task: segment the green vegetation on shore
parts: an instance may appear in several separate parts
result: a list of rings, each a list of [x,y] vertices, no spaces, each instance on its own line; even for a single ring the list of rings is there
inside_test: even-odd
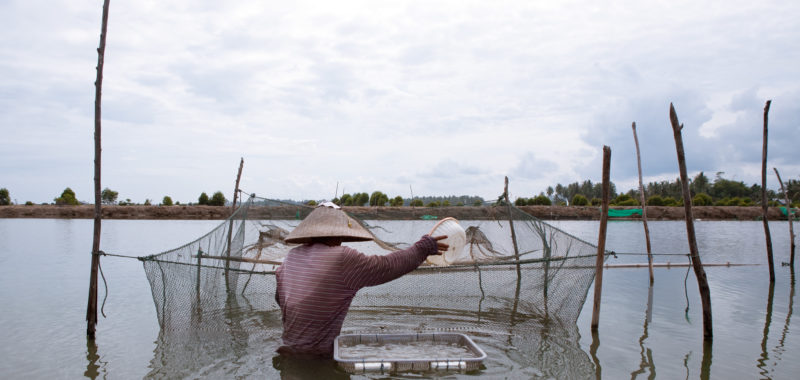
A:
[[[747,186],[744,182],[723,178],[724,172],[717,172],[713,182],[701,171],[690,181],[690,190],[693,195],[692,204],[696,206],[753,206],[761,204],[761,186],[757,184]],[[492,203],[479,196],[460,195],[440,196],[415,196],[409,199],[399,195],[392,197],[382,191],[346,193],[331,200],[341,206],[443,207],[458,206],[486,206],[499,203]],[[593,183],[590,179],[565,185],[558,184],[530,197],[519,197],[513,202],[517,206],[533,206],[542,205],[573,206],[600,205],[601,183]],[[680,179],[672,181],[649,182],[645,187],[647,206],[667,206],[678,207],[683,206]],[[640,197],[638,189],[631,189],[624,193],[617,193],[616,186],[612,181],[610,185],[612,206],[640,206]],[[203,191],[198,198],[196,205],[224,206],[228,201],[221,191],[216,191],[210,197]],[[102,204],[127,206],[139,204],[128,199],[117,201],[119,193],[107,187],[101,193]],[[785,184],[792,207],[800,207],[800,180],[790,179]],[[81,204],[73,190],[68,187],[53,202],[58,205],[76,205]],[[783,191],[767,190],[767,198],[770,206],[776,206],[783,203],[784,197]],[[0,188],[0,206],[13,204],[8,188]],[[170,196],[164,196],[161,206],[181,205],[181,202],[174,202]],[[312,205],[323,200],[304,200],[300,202]],[[149,198],[141,204],[148,205],[153,203]],[[34,205],[29,200],[25,205]],[[183,203],[190,206],[194,203]]]
[[[7,188],[0,188],[0,206],[9,205],[11,204],[10,194]]]
[[[736,181],[724,178],[722,172],[717,173],[712,183],[702,171],[690,181],[690,190],[693,195],[692,204],[698,206],[753,206],[761,203],[761,186],[757,184],[748,186],[742,181]],[[601,193],[601,183],[593,183],[589,179],[582,182],[576,182],[566,185],[558,184],[554,187],[548,187],[546,191],[532,198],[517,198],[515,205],[538,205],[547,204],[548,199],[553,205],[583,205],[584,200],[589,200],[590,204],[595,205],[599,204]],[[680,178],[672,182],[668,181],[651,182],[644,186],[647,197],[647,206],[683,206]],[[613,182],[610,184],[611,194],[611,206],[639,206],[641,197],[638,189],[632,189],[619,195]],[[793,207],[800,205],[800,180],[792,179],[785,183],[788,195]],[[783,192],[767,189],[767,197],[770,206],[775,206],[782,202],[784,198]]]

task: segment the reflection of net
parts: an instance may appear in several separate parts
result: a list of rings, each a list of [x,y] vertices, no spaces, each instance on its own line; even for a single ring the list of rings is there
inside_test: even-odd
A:
[[[398,308],[376,309],[351,309],[343,334],[382,333],[406,333],[416,331],[465,333],[488,354],[483,363],[485,368],[477,373],[486,378],[534,378],[579,379],[592,377],[595,372],[590,358],[580,347],[577,326],[560,324],[528,316],[510,323],[508,310],[488,310],[480,312],[455,312],[444,309],[413,310]],[[334,365],[304,361],[294,366],[276,364],[278,357],[275,351],[281,344],[280,338],[281,330],[280,312],[276,310],[266,312],[253,310],[240,295],[229,300],[228,309],[222,314],[211,316],[198,325],[192,324],[179,331],[162,330],[159,334],[147,378],[278,378],[280,374],[283,378],[314,379],[351,378]],[[377,373],[364,377],[373,378],[387,378]],[[467,373],[463,377],[474,378],[476,373]],[[453,373],[450,378],[459,378],[459,373]]]

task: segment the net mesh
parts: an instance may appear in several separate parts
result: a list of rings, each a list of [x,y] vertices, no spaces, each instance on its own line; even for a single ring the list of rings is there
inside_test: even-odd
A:
[[[447,266],[423,265],[416,270],[392,282],[360,290],[354,299],[343,329],[368,330],[382,329],[422,331],[441,328],[457,329],[459,324],[442,323],[435,327],[424,315],[453,316],[453,320],[466,319],[499,323],[515,323],[530,319],[540,319],[574,325],[595,275],[596,246],[568,234],[510,205],[466,209],[369,207],[345,209],[375,236],[375,241],[344,243],[367,255],[381,255],[408,247],[429,231],[447,212],[458,213],[460,223],[466,231],[467,240],[462,257],[470,258]],[[314,209],[308,206],[250,196],[226,221],[204,236],[181,247],[141,258],[150,283],[161,331],[174,331],[192,328],[231,330],[231,314],[257,316],[278,310],[275,300],[275,270],[293,245],[285,243],[284,237]],[[351,315],[362,315],[358,321]],[[421,317],[409,319],[409,314]]]
[[[595,273],[596,247],[508,205],[489,207],[454,208],[366,207],[344,209],[376,237],[372,242],[344,243],[366,254],[381,255],[410,246],[444,217],[456,216],[465,230],[467,243],[458,257],[465,258],[447,266],[424,265],[392,282],[360,290],[354,299],[341,333],[394,333],[446,331],[467,333],[483,348],[490,352],[484,375],[502,377],[515,368],[523,368],[521,376],[549,378],[584,378],[593,373],[591,361],[579,345],[576,322]],[[283,368],[274,353],[281,343],[281,315],[275,299],[275,270],[293,246],[284,242],[286,235],[314,209],[308,206],[250,196],[227,220],[202,237],[175,249],[141,258],[151,287],[160,329],[148,378],[223,377],[275,377],[270,361],[276,369]],[[302,377],[333,378],[342,375],[334,369],[320,376],[303,373]],[[511,353],[508,347],[516,347],[521,355]],[[302,371],[319,369],[300,365]]]

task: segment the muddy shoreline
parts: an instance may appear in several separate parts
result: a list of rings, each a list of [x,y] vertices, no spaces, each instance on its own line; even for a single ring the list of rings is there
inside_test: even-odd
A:
[[[179,220],[223,220],[231,214],[231,207],[199,206],[122,206],[112,205],[102,207],[103,219]],[[407,220],[420,219],[424,215],[431,215],[441,217],[451,216],[463,220],[478,220],[503,218],[506,214],[505,208],[497,207],[477,207],[463,206],[456,207],[421,208],[401,207],[344,207],[345,211],[367,215],[380,213],[391,219]],[[94,218],[94,205],[67,206],[45,205],[12,205],[0,207],[0,218],[90,219]],[[546,220],[600,220],[600,207],[570,206],[523,206],[519,208],[536,217]],[[694,219],[709,220],[760,220],[763,210],[759,207],[713,206],[698,206],[693,208]],[[253,219],[282,218],[295,219],[296,208],[292,207],[279,208],[251,207],[249,217]],[[647,210],[648,220],[684,220],[684,207],[649,206]],[[778,207],[769,207],[768,218],[772,220],[787,220]],[[611,220],[640,220],[639,215],[628,218],[611,218]],[[636,207],[611,207],[615,209],[628,209]]]

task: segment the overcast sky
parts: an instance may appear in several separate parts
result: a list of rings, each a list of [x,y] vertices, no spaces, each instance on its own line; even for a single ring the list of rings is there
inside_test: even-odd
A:
[[[674,180],[679,173],[668,114],[669,104],[674,103],[681,122],[690,176],[704,170],[711,179],[720,170],[726,178],[761,184],[762,109],[770,98],[768,187],[778,188],[772,167],[778,167],[784,180],[800,178],[800,2],[790,1],[515,1],[481,2],[455,1],[382,2],[148,0],[111,2],[102,98],[102,186],[118,191],[120,199],[161,201],[165,194],[180,202],[196,202],[200,193],[220,190],[231,198],[240,157],[245,158],[241,189],[271,198],[329,199],[338,193],[383,191],[389,195],[477,195],[493,200],[503,191],[503,176],[509,176],[512,197],[531,197],[554,184],[601,178],[602,145],[612,147],[612,179],[622,191],[636,186],[637,174],[631,122],[637,123],[645,181]],[[93,201],[94,80],[103,1],[47,0],[0,0],[0,182],[17,202],[51,202],[69,185],[80,200]]]

